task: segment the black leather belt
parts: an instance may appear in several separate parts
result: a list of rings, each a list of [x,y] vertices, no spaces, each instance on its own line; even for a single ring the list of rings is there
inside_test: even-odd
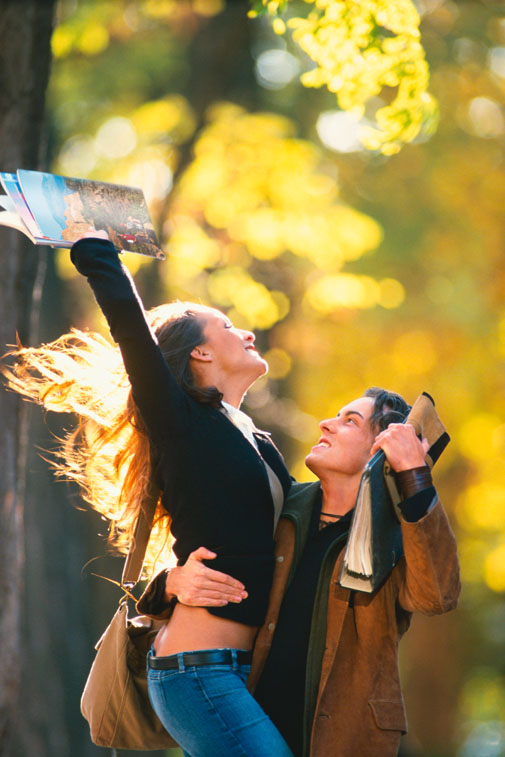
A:
[[[233,665],[233,661],[232,650],[228,649],[207,651],[182,653],[183,661],[185,667],[206,665],[225,664]],[[148,666],[152,669],[176,669],[179,667],[178,654],[168,656],[164,657],[148,656]],[[236,655],[237,665],[250,665],[252,658],[252,651],[237,650]]]

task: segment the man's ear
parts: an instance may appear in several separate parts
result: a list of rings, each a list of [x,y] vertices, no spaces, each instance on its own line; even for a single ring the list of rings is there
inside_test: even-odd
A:
[[[368,460],[370,460],[374,455],[377,451],[377,449],[374,449],[375,441],[380,432],[379,430],[375,435],[374,433],[374,438],[368,454]]]
[[[207,348],[203,345],[198,345],[190,352],[190,357],[195,360],[202,362],[212,362],[213,360],[212,352]]]

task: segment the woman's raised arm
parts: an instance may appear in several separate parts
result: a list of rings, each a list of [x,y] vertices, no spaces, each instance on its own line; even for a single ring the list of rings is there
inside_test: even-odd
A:
[[[132,386],[133,397],[151,434],[156,436],[185,421],[187,409],[187,396],[175,379],[162,353],[147,321],[142,303],[129,273],[120,261],[118,253],[112,243],[107,239],[85,237],[74,244],[71,251],[71,258],[78,271],[86,277],[93,291],[98,304],[107,320],[112,337],[119,345],[128,377]]]

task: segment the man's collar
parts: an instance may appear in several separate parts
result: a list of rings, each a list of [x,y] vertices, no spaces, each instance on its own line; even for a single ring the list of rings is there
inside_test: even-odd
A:
[[[319,480],[305,483],[292,482],[289,493],[285,503],[281,517],[289,517],[297,519],[301,516],[303,518],[308,511],[309,517],[314,503],[321,490],[320,484]]]

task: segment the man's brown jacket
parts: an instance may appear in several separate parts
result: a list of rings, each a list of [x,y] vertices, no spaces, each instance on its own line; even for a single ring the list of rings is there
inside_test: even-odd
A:
[[[456,607],[460,589],[459,569],[455,539],[441,502],[436,499],[425,516],[417,522],[401,522],[404,555],[383,585],[373,593],[353,592],[340,586],[338,581],[343,549],[336,560],[330,553],[322,566],[314,608],[307,669],[304,733],[304,757],[389,757],[397,754],[401,735],[408,730],[398,671],[398,642],[409,626],[412,612],[418,611],[428,615],[442,614]],[[294,485],[276,532],[276,567],[267,618],[258,634],[248,686],[254,690],[269,651],[284,592],[304,544],[304,535],[319,487],[317,483]]]

